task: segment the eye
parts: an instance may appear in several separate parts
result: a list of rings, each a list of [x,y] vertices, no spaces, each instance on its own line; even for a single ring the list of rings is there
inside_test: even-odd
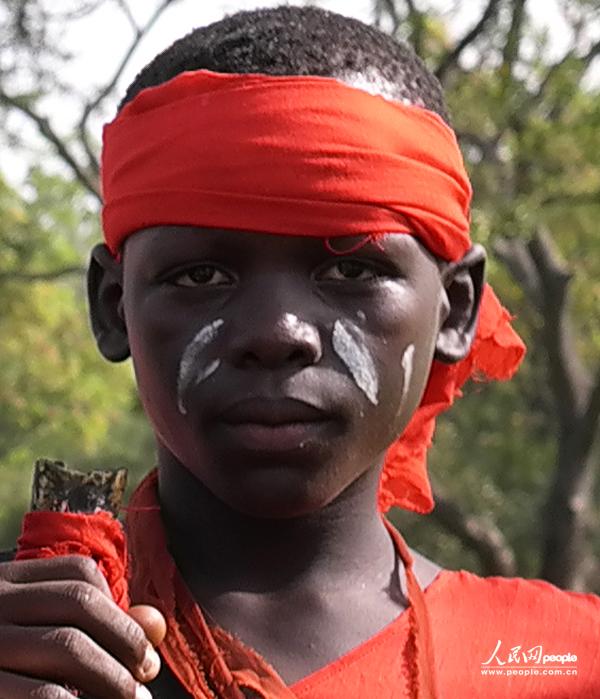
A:
[[[193,267],[181,271],[169,277],[168,281],[174,285],[184,287],[213,286],[228,284],[233,281],[233,277],[218,268],[214,265],[206,263],[207,264],[199,264]]]
[[[383,271],[378,268],[372,263],[355,259],[342,259],[330,265],[318,275],[320,280],[347,281],[369,281],[383,275]]]

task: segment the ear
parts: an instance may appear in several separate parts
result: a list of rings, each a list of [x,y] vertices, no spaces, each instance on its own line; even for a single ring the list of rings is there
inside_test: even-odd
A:
[[[90,318],[97,345],[102,355],[108,360],[114,362],[119,362],[128,358],[130,353],[126,327],[123,310],[123,287],[122,264],[115,259],[104,244],[99,244],[92,249],[87,278],[87,284]]]
[[[441,271],[442,280],[447,298],[447,315],[441,327],[436,344],[435,358],[444,363],[455,363],[465,358],[469,351],[475,335],[478,315],[483,290],[486,253],[482,246],[474,245],[459,262],[445,264]]]

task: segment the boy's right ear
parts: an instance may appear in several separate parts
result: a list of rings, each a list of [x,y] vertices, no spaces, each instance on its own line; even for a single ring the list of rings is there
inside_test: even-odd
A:
[[[126,325],[123,310],[123,265],[115,259],[104,244],[97,244],[92,251],[87,276],[87,286],[90,318],[93,332],[100,352],[108,361],[119,362],[128,358],[130,354]]]

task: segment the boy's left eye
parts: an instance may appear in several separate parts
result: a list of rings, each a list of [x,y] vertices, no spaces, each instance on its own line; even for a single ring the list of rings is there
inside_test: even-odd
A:
[[[210,286],[226,284],[233,281],[231,276],[212,264],[200,264],[179,272],[170,277],[169,282],[177,286],[186,287]]]
[[[371,263],[353,259],[340,260],[328,266],[324,271],[320,272],[318,276],[320,280],[347,281],[368,281],[376,278],[382,276],[384,272]]]

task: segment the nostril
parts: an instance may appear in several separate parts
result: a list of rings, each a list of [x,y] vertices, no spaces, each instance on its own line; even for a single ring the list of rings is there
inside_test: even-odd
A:
[[[320,357],[316,358],[310,353],[301,349],[297,349],[292,352],[288,358],[288,363],[306,366],[310,365],[316,362]]]
[[[290,353],[289,358],[288,356],[288,361],[293,362],[299,362],[303,360],[305,356],[305,353],[300,350],[297,349]]]
[[[320,350],[314,351],[306,347],[299,347],[295,348],[290,351],[280,351],[284,348],[272,346],[263,348],[260,352],[248,351],[241,356],[238,366],[249,369],[265,367],[272,368],[276,368],[280,366],[295,366],[302,367],[309,366],[318,362],[321,358],[321,354]]]
[[[240,355],[240,360],[236,363],[240,368],[244,369],[259,368],[263,363],[259,357],[254,352],[248,351]]]

